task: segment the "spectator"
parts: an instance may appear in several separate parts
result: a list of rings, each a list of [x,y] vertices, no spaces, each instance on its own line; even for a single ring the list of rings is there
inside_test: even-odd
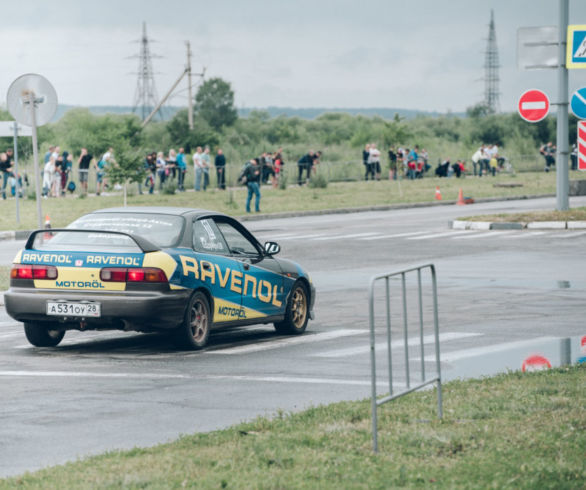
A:
[[[96,165],[97,175],[97,189],[96,194],[99,196],[103,190],[108,188],[107,176],[106,171],[107,166],[112,163],[114,159],[113,155],[114,151],[112,147],[110,147],[107,152],[103,154],[102,158],[98,161]]]
[[[170,149],[166,162],[166,177],[171,179],[175,179],[177,172],[177,155],[175,149]]]
[[[313,155],[312,168],[312,172],[314,175],[317,171],[317,168],[320,163],[320,160],[322,153],[321,151],[316,151]]]
[[[68,151],[63,151],[62,157],[61,174],[61,194],[64,195],[69,178],[72,167],[72,155],[70,155]]]
[[[415,147],[409,152],[407,157],[408,165],[408,178],[412,180],[416,178],[418,155],[419,148],[416,144]]]
[[[545,169],[544,167],[545,172],[549,172],[551,166],[555,166],[555,158],[554,156],[556,151],[556,147],[551,143],[553,142],[549,142],[543,145],[540,149],[540,153],[544,156],[545,162]]]
[[[297,163],[298,167],[298,183],[300,186],[307,182],[310,179],[312,166],[313,166],[314,154],[313,150],[310,150],[308,153],[300,158]],[[304,170],[306,173],[306,178],[303,180],[303,176]]]
[[[44,164],[48,163],[50,157],[53,153],[55,149],[55,148],[52,144],[50,147],[49,145],[49,150],[45,153],[44,158]]]
[[[204,151],[201,157],[202,164],[203,180],[203,189],[205,192],[209,184],[209,171],[211,166],[211,162],[209,154],[210,150],[209,146],[206,146]]]
[[[2,197],[5,201],[6,197],[6,186],[8,185],[9,179],[13,176],[11,160],[7,152],[0,153],[0,170],[2,173],[3,182],[2,189]]]
[[[194,177],[194,187],[195,191],[201,191],[201,183],[203,170],[202,163],[202,147],[198,146],[193,156],[194,172],[195,176]]]
[[[396,180],[397,178],[397,154],[395,151],[394,147],[390,146],[388,151],[389,161],[389,180]]]
[[[473,175],[475,176],[479,175],[480,177],[482,174],[482,165],[481,160],[483,155],[483,151],[484,145],[481,145],[474,154],[473,154],[471,159],[473,164]]]
[[[571,154],[570,156],[571,160],[571,170],[575,171],[576,170],[578,169],[578,151],[577,144],[573,144]]]
[[[262,165],[262,183],[266,184],[270,176],[272,180],[275,174],[274,169],[274,165],[273,158],[271,154],[267,152],[263,152],[263,155],[261,159]]]
[[[244,171],[244,179],[245,177],[248,191],[246,203],[246,212],[251,213],[250,204],[253,193],[255,196],[255,212],[260,212],[259,206],[261,197],[259,184],[261,176],[261,170],[259,166],[259,159],[251,159],[249,164]]]
[[[52,194],[53,187],[53,183],[55,172],[55,158],[52,152],[49,156],[49,160],[45,164],[43,172],[43,185],[42,196],[47,199],[47,196]],[[0,153],[0,161],[2,157]]]
[[[380,175],[381,171],[380,164],[380,151],[376,147],[376,143],[370,143],[369,155],[367,161],[368,170],[372,175],[372,179],[380,180]]]
[[[79,179],[80,185],[84,194],[87,194],[88,190],[88,181],[89,167],[93,157],[88,151],[86,148],[82,148],[80,156],[78,160],[79,172]]]
[[[215,157],[214,164],[216,169],[217,181],[217,185],[220,190],[225,190],[226,186],[225,185],[225,173],[226,161],[225,156],[223,153],[223,149],[219,148]]]
[[[162,151],[157,153],[155,167],[156,165],[156,172],[159,178],[159,190],[162,191],[164,183],[166,179],[166,162],[164,158],[164,155]]]
[[[278,186],[281,176],[283,168],[284,162],[282,156],[282,149],[279,149],[275,154],[273,158],[274,164],[274,175],[272,183],[274,189]]]
[[[363,163],[365,167],[365,180],[368,180],[369,175],[373,174],[372,175],[372,179],[374,180],[374,172],[373,172],[369,162],[370,156],[370,144],[366,144],[364,149],[362,153]]]
[[[178,189],[181,193],[185,191],[184,186],[184,181],[186,170],[186,164],[185,159],[184,148],[180,148],[176,158],[176,162],[178,174]]]
[[[145,181],[145,187],[149,189],[149,194],[153,194],[155,186],[156,178],[156,173],[157,169],[156,164],[156,152],[152,152],[146,156],[144,166],[147,171],[147,175]]]

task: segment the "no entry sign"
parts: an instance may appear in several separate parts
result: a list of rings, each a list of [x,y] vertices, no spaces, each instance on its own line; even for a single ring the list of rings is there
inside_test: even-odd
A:
[[[525,91],[520,97],[518,105],[518,111],[521,117],[526,121],[535,123],[544,119],[548,115],[550,103],[549,99],[545,93],[536,89]]]
[[[586,172],[586,121],[578,121],[578,133],[577,137],[578,157],[578,169]]]

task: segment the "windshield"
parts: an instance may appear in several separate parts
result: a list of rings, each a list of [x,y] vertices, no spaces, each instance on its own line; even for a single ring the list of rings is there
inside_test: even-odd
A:
[[[176,244],[180,237],[184,226],[184,218],[180,216],[157,214],[109,213],[96,213],[83,216],[69,225],[68,228],[113,231],[117,231],[140,236],[146,239],[150,242],[162,248],[170,247]],[[81,234],[89,239],[90,235]],[[95,243],[89,242],[88,245]]]

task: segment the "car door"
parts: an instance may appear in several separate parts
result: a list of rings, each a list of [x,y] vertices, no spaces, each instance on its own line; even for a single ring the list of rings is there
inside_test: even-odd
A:
[[[265,254],[257,240],[237,221],[227,217],[214,217],[215,222],[229,248],[231,257],[235,260],[240,262],[243,269],[242,298],[242,305],[246,313],[247,318],[257,318],[278,316],[284,313],[285,306],[284,302],[283,279],[281,268],[276,260],[270,256]]]
[[[242,306],[242,283],[244,272],[243,263],[232,256],[228,246],[213,219],[205,217],[194,220],[192,228],[192,246],[195,253],[195,262],[194,267],[197,271],[200,280],[213,296],[213,315],[214,323],[235,322],[246,319],[246,313]]]

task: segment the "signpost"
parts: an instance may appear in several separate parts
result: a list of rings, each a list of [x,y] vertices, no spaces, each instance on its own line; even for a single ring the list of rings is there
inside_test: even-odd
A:
[[[567,31],[566,65],[568,69],[579,68],[586,68],[586,25],[569,25]]]
[[[582,171],[586,171],[586,121],[578,121],[578,126],[577,131],[578,133],[577,138],[578,158],[578,162],[577,168]]]
[[[523,119],[529,122],[535,123],[544,119],[548,115],[550,104],[548,96],[543,92],[536,89],[532,89],[523,93],[519,99],[518,106],[518,112]]]
[[[576,90],[574,93],[571,100],[571,109],[574,114],[580,119],[586,119],[586,87]]]

